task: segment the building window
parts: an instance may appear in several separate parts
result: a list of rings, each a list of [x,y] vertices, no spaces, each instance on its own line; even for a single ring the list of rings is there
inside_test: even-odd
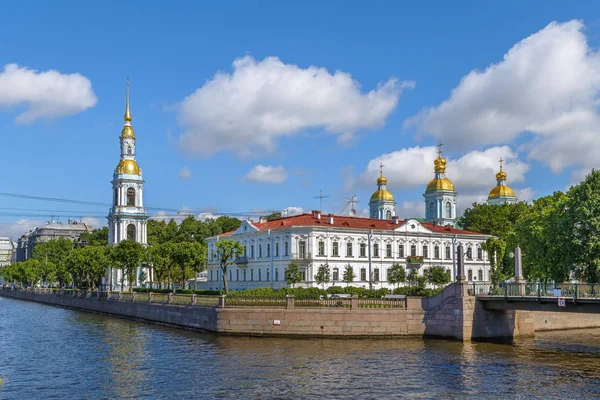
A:
[[[118,205],[118,190],[119,189],[115,188],[114,193],[114,204],[115,206]]]
[[[398,257],[400,258],[404,258],[404,244],[400,244],[398,248]]]
[[[428,253],[428,247],[427,245],[423,245],[423,257],[425,258],[429,258]]]
[[[387,210],[386,213],[386,219],[390,219],[392,218],[392,214],[390,210]]]
[[[471,281],[473,280],[473,275],[472,270],[469,269],[468,272],[468,280]]]
[[[270,257],[270,243],[267,243],[267,257]]]
[[[429,216],[430,218],[434,218],[435,216],[435,205],[432,201],[429,205]]]
[[[417,254],[416,245],[412,244],[414,245],[411,245],[411,256],[416,256]]]
[[[268,267],[266,270],[266,281],[270,281],[270,270]]]
[[[352,257],[352,251],[353,247],[351,242],[347,242],[346,247],[346,253],[347,257]]]
[[[243,280],[245,281],[247,280],[247,276],[245,268],[243,271]]]
[[[230,269],[229,274],[229,280],[232,281],[233,280],[232,277],[232,272]]]
[[[446,205],[446,218],[452,218],[451,214],[452,206],[450,202],[447,202]]]
[[[236,272],[236,281],[239,281],[239,269],[237,269]]]
[[[375,243],[373,247],[374,257],[379,257],[379,244],[377,243]]]
[[[366,270],[365,268],[361,268],[360,276],[361,280],[361,281],[365,281],[367,280],[366,277]]]
[[[213,270],[210,270],[210,279],[212,282],[213,278]]]
[[[483,272],[480,268],[478,271],[478,279],[479,281],[483,281]]]
[[[324,256],[325,254],[325,245],[324,241],[319,241],[318,244],[318,255],[320,256]]]
[[[450,246],[446,246],[445,249],[445,257],[446,259],[450,259],[452,257],[451,254],[451,248]]]
[[[469,247],[467,249],[466,255],[468,260],[472,260],[472,249],[473,248]]]
[[[339,243],[336,241],[334,241],[333,244],[332,252],[332,256],[336,256],[335,257],[339,256]]]
[[[127,206],[135,206],[135,189],[133,188],[128,188],[127,191]]]
[[[377,210],[374,210],[372,213],[372,218],[377,218]]]
[[[254,271],[252,268],[250,271],[250,281],[254,281]]]
[[[275,281],[278,281],[279,279],[279,275],[278,268],[275,268]]]
[[[251,253],[250,258],[254,258],[254,246],[253,244],[249,247],[251,247]]]
[[[127,227],[127,240],[130,240],[135,241],[136,239],[136,229],[135,225],[131,224],[130,223]]]
[[[375,268],[373,272],[373,281],[375,282],[379,282],[379,269],[377,268]]]
[[[300,241],[299,244],[299,252],[301,257],[304,257],[306,254],[306,242],[304,241]]]
[[[481,247],[478,247],[477,252],[477,259],[479,260],[483,260],[483,251]]]
[[[275,243],[275,257],[279,257],[279,243]]]
[[[360,257],[366,257],[366,244],[364,243],[360,243]]]
[[[259,244],[258,247],[258,258],[262,258],[262,244]]]
[[[245,258],[247,255],[247,248],[244,244],[244,249],[243,254]]]
[[[289,255],[288,250],[288,242],[286,242],[288,241],[284,242],[284,256],[288,256]]]
[[[262,281],[262,269],[258,269],[258,281]]]
[[[307,281],[306,276],[306,270],[304,270],[301,272],[302,276],[302,281]]]
[[[334,282],[337,281],[339,281],[339,269],[337,268],[333,268],[333,272],[332,279]]]
[[[392,244],[388,243],[386,246],[386,256],[387,258],[391,258],[392,256]]]
[[[434,255],[435,259],[440,259],[440,249],[438,245],[437,244],[434,248]]]

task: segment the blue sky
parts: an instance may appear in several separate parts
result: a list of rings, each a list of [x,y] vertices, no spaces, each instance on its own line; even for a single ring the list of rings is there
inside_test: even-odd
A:
[[[346,195],[357,194],[359,212],[367,207],[381,161],[401,217],[421,216],[424,187],[433,174],[434,145],[441,139],[449,162],[447,176],[455,182],[462,208],[484,197],[495,184],[494,176],[499,155],[507,159],[508,181],[522,199],[530,200],[577,182],[600,161],[597,111],[600,32],[600,8],[595,2],[513,1],[496,2],[422,2],[414,5],[398,2],[305,1],[301,2],[250,1],[210,2],[111,1],[102,3],[21,1],[3,4],[0,19],[0,116],[5,170],[1,192],[110,203],[110,181],[119,157],[118,137],[123,124],[125,77],[131,77],[132,124],[136,132],[138,160],[146,180],[144,200],[147,206],[215,214],[293,207],[308,210],[319,207],[318,190],[330,196],[323,200],[323,210],[336,213],[344,208]],[[102,224],[108,208],[0,197],[0,234],[12,235],[50,217],[51,210],[62,210],[62,221],[69,215],[95,217]],[[46,81],[62,81],[50,95],[43,89]],[[54,70],[59,78],[43,73]]]

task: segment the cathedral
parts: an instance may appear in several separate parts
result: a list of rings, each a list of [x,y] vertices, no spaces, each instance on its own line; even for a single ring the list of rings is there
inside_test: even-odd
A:
[[[458,194],[452,182],[446,175],[447,160],[443,157],[440,143],[438,156],[434,161],[434,176],[425,189],[425,218],[412,218],[401,220],[396,216],[394,195],[387,189],[387,180],[383,175],[383,165],[380,165],[380,174],[376,181],[377,189],[369,199],[369,218],[323,214],[318,209],[309,213],[271,220],[243,221],[239,229],[206,239],[209,252],[207,288],[218,289],[222,288],[222,277],[216,254],[216,244],[219,240],[230,239],[243,244],[244,252],[228,270],[229,289],[236,290],[269,286],[275,288],[288,287],[284,273],[291,262],[298,264],[304,280],[297,286],[306,287],[317,287],[315,276],[321,264],[329,266],[332,279],[326,285],[384,288],[391,289],[395,286],[387,282],[391,266],[399,263],[407,271],[415,270],[422,276],[427,268],[438,266],[443,267],[454,280],[458,275],[457,250],[459,243],[464,250],[464,274],[468,282],[488,282],[490,278],[490,260],[482,245],[491,236],[456,228]],[[514,193],[506,184],[506,174],[502,169],[502,161],[497,177],[497,186],[491,191],[488,201],[491,205],[517,202]],[[355,277],[351,283],[344,282],[344,272],[348,266],[352,267]]]
[[[125,123],[119,138],[120,144],[120,159],[113,173],[112,188],[112,206],[109,211],[108,220],[108,244],[115,245],[125,240],[131,240],[147,246],[147,214],[143,204],[143,189],[144,181],[142,177],[142,172],[136,160],[136,138],[131,122],[129,81],[127,81],[126,92],[126,109],[124,117]],[[121,281],[121,270],[114,270],[109,278],[110,284],[115,285]]]

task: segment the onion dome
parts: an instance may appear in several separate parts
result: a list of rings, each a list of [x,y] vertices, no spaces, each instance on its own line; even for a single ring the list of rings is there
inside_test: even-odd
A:
[[[504,160],[502,158],[499,160],[500,164],[500,171],[496,175],[497,185],[490,192],[488,198],[503,197],[509,197],[514,198],[516,197],[513,189],[506,185],[507,174],[503,170],[503,164],[502,164]]]
[[[370,198],[370,202],[377,201],[395,201],[394,197],[391,192],[386,189],[387,179],[383,176],[382,171],[383,163],[380,166],[380,175],[377,180],[378,190],[374,192]]]
[[[438,152],[438,157],[434,161],[434,167],[435,177],[428,184],[426,188],[426,193],[434,191],[454,191],[454,185],[449,179],[445,177],[445,173],[447,161],[442,155],[441,145],[443,144],[439,143],[440,148]]]
[[[118,164],[115,170],[115,173],[120,174],[125,174],[140,175],[140,170],[138,165],[136,161],[135,160],[127,159],[122,159]]]

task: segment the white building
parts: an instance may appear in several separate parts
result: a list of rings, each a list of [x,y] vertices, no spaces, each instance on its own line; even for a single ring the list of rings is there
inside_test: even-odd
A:
[[[416,269],[420,275],[428,267],[443,266],[455,280],[458,274],[455,250],[460,243],[465,253],[464,266],[467,280],[474,282],[490,280],[490,267],[486,252],[480,247],[490,236],[454,228],[456,192],[453,185],[445,175],[445,160],[441,155],[435,160],[435,178],[428,184],[425,196],[428,222],[421,222],[416,219],[399,220],[395,215],[395,210],[389,208],[395,201],[393,195],[384,187],[387,182],[382,173],[377,181],[378,189],[371,198],[370,213],[379,218],[363,218],[347,216],[322,215],[320,211],[268,221],[262,219],[258,222],[244,221],[236,231],[207,239],[209,255],[207,288],[218,289],[222,287],[222,278],[218,261],[215,256],[216,244],[219,240],[231,239],[243,244],[245,251],[228,270],[227,278],[230,290],[270,286],[274,288],[286,287],[285,270],[291,262],[297,263],[303,273],[304,280],[299,286],[316,287],[315,276],[320,265],[328,264],[331,272],[331,282],[326,286],[339,285],[344,286],[343,275],[346,264],[351,266],[356,277],[351,285],[365,287],[392,287],[387,282],[388,270],[396,262],[408,269]]]
[[[108,240],[109,244],[115,245],[125,240],[132,240],[147,246],[147,214],[143,204],[143,189],[144,181],[142,177],[142,171],[139,167],[136,160],[136,138],[131,123],[129,92],[129,80],[126,91],[126,111],[124,116],[125,124],[120,136],[120,160],[114,171],[112,183],[113,195],[113,207],[109,210],[108,221],[109,236]],[[112,281],[110,275],[105,283],[115,286],[121,282],[121,270],[114,269],[112,273]],[[134,286],[140,283],[136,282]]]
[[[16,249],[15,243],[11,241],[9,237],[0,237],[0,270],[2,267],[12,264]],[[0,275],[0,285],[5,284],[4,279]]]

